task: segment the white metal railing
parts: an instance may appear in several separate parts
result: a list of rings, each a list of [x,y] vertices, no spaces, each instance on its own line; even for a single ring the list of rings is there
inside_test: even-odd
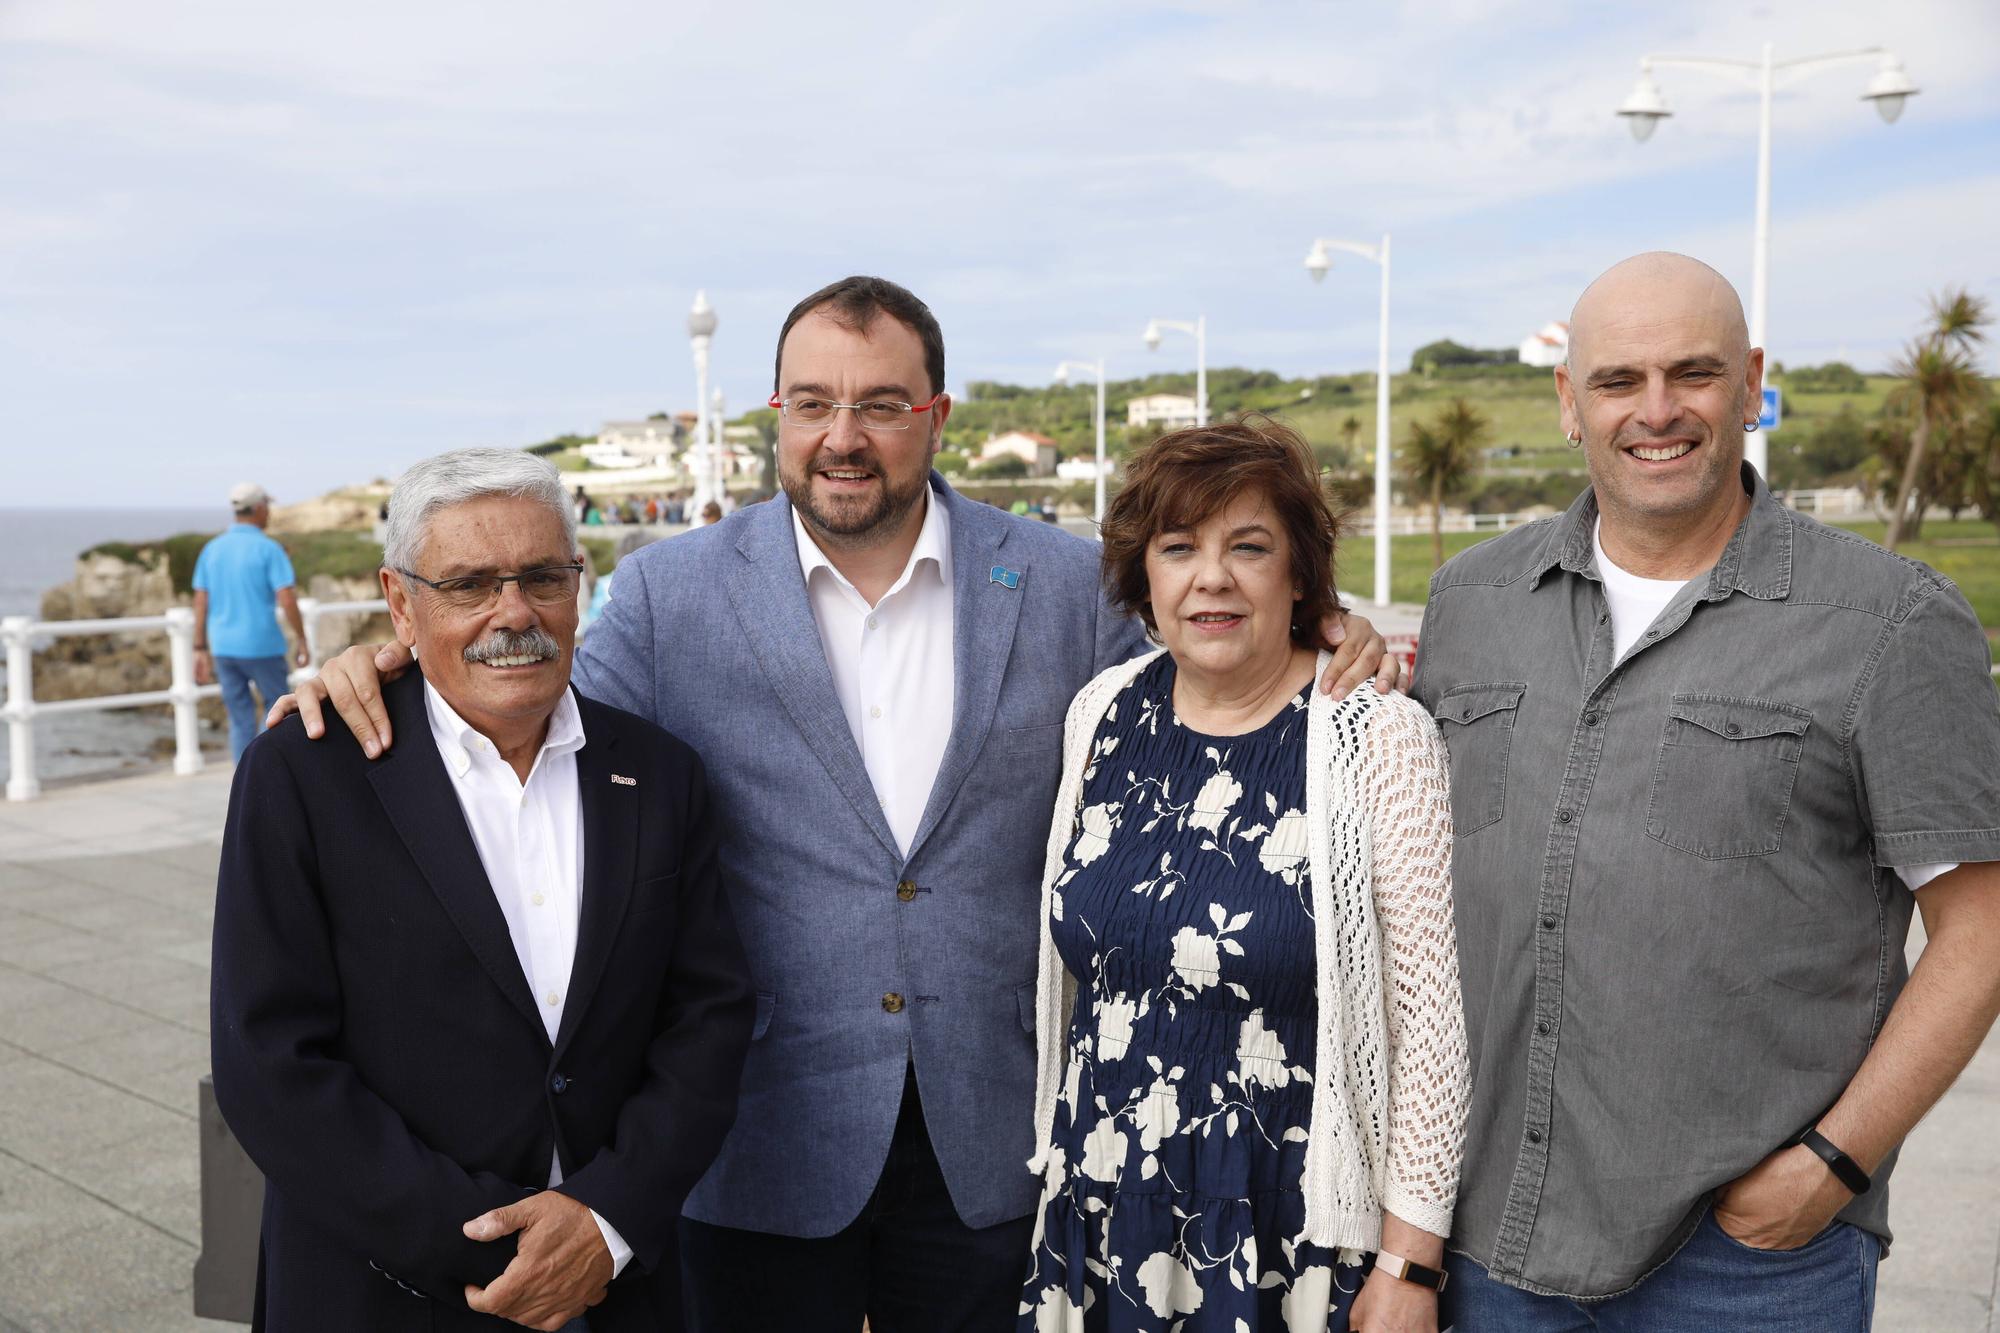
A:
[[[1440,531],[1446,533],[1462,533],[1471,532],[1500,533],[1543,517],[1548,514],[1509,513],[1505,514],[1476,514],[1448,511],[1440,517]],[[1389,530],[1392,536],[1428,535],[1431,531],[1429,515],[1425,513],[1392,515]],[[1349,532],[1356,537],[1374,536],[1375,526],[1372,516],[1357,517]]]
[[[194,677],[194,616],[191,608],[174,606],[158,616],[66,621],[37,621],[23,615],[0,618],[0,640],[5,649],[7,696],[0,717],[8,726],[10,766],[5,796],[11,801],[34,800],[42,790],[35,771],[34,724],[39,716],[165,704],[173,709],[175,740],[174,773],[187,776],[202,770],[196,710],[198,700],[220,695],[218,685],[197,686]],[[164,690],[39,702],[33,697],[33,644],[38,639],[163,631],[169,639],[170,685]],[[325,616],[385,613],[386,601],[323,602],[307,597],[298,600],[305,631],[309,665],[289,673],[293,683],[315,675],[320,657],[317,635],[319,623]]]

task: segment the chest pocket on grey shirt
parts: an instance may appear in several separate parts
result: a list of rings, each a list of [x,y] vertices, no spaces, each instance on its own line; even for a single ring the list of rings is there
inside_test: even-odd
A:
[[[1647,819],[1647,835],[1667,845],[1709,860],[1765,855],[1779,850],[1811,714],[1785,704],[1684,693],[1671,698],[1655,769]]]
[[[1455,835],[1462,837],[1493,824],[1502,818],[1509,756],[1518,707],[1526,689],[1522,682],[1463,685],[1446,692],[1439,701],[1435,715],[1447,746],[1450,762],[1450,799]]]

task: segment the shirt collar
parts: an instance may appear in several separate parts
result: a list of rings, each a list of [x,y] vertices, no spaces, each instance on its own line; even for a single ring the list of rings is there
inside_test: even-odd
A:
[[[890,595],[906,586],[927,561],[931,562],[941,583],[949,587],[953,576],[949,513],[941,498],[927,484],[925,495],[926,513],[914,547],[903,571],[890,589]],[[824,569],[841,584],[851,588],[851,584],[831,562],[803,524],[796,506],[791,507],[791,519],[803,577],[809,588],[816,570]]]
[[[1703,600],[1717,602],[1738,591],[1761,600],[1784,600],[1789,594],[1792,557],[1792,512],[1776,498],[1751,464],[1742,463],[1741,479],[1751,495],[1752,505],[1709,574]],[[1549,531],[1531,567],[1530,588],[1535,588],[1554,567],[1573,574],[1597,576],[1594,561],[1594,534],[1599,514],[1593,486],[1585,490]]]
[[[427,716],[439,753],[455,776],[464,777],[477,753],[498,757],[496,748],[453,710],[427,678],[424,683]],[[566,688],[551,713],[547,733],[531,773],[544,756],[573,752],[583,747],[585,740],[580,714],[573,692]]]

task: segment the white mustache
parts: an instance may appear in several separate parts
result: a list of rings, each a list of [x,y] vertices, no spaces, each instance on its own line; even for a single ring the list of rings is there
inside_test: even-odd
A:
[[[537,627],[522,631],[498,630],[465,648],[462,655],[468,663],[483,663],[497,658],[530,657],[540,660],[555,658],[561,653],[561,645],[547,632]]]

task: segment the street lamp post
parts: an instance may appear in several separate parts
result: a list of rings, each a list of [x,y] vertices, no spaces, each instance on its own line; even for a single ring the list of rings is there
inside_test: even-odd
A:
[[[1315,238],[1304,265],[1315,282],[1322,282],[1332,264],[1328,250],[1349,252],[1379,265],[1381,272],[1376,419],[1376,443],[1374,504],[1375,522],[1374,603],[1385,607],[1390,601],[1390,541],[1391,453],[1389,352],[1390,234],[1385,232],[1378,246],[1343,240]]]
[[[1106,422],[1106,380],[1104,359],[1093,362],[1065,360],[1056,367],[1052,378],[1059,384],[1066,384],[1073,372],[1094,373],[1096,378],[1095,426],[1095,491],[1093,521],[1101,525],[1105,506]]]
[[[1149,349],[1157,350],[1161,343],[1163,330],[1187,333],[1195,338],[1197,345],[1197,368],[1196,407],[1197,425],[1207,426],[1209,418],[1205,363],[1205,314],[1192,322],[1156,319],[1149,321],[1141,337]]]
[[[718,317],[709,303],[704,290],[699,290],[687,320],[698,383],[696,402],[697,418],[695,440],[704,447],[708,447],[709,354],[713,335],[718,323]],[[690,509],[697,513],[704,500],[698,488],[691,500]]]
[[[1640,79],[1616,113],[1626,120],[1636,141],[1647,141],[1660,122],[1673,114],[1651,72],[1655,66],[1693,69],[1726,77],[1759,92],[1759,146],[1755,209],[1750,339],[1752,346],[1767,349],[1768,272],[1770,241],[1770,172],[1773,95],[1775,88],[1817,70],[1864,60],[1877,60],[1878,68],[1860,99],[1873,102],[1886,124],[1897,121],[1907,98],[1918,93],[1899,60],[1884,48],[1874,47],[1774,62],[1772,44],[1765,43],[1760,61],[1650,56],[1642,57]],[[1746,458],[1762,473],[1766,471],[1767,451],[1764,437],[1758,435],[1746,440]]]
[[[723,444],[724,422],[726,418],[724,393],[719,385],[712,390],[710,415],[711,429],[711,453],[717,501],[727,513],[729,508],[726,502],[728,491],[728,463]]]

